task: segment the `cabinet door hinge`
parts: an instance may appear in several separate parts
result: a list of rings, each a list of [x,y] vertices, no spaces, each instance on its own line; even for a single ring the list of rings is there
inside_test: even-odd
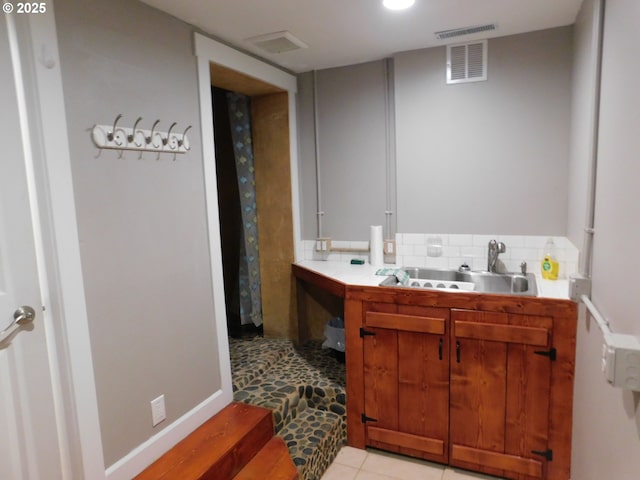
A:
[[[549,449],[545,451],[540,451],[532,450],[531,453],[537,455],[544,457],[547,461],[552,461],[553,459],[553,450]]]
[[[366,424],[368,422],[377,422],[377,419],[371,418],[372,417],[367,417],[363,412],[361,415],[361,420],[363,424]]]
[[[364,338],[366,336],[374,336],[376,335],[375,332],[365,330],[365,329],[361,327],[360,330],[360,338]]]
[[[546,351],[534,351],[535,354],[549,357],[551,361],[556,361],[557,356],[557,352],[555,348],[551,348],[550,350]]]

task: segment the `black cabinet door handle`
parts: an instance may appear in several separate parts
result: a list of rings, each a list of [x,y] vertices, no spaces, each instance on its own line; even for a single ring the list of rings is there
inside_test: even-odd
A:
[[[460,352],[460,342],[458,341],[456,341],[456,359],[457,363],[460,363],[461,359]]]
[[[439,360],[443,360],[443,338],[440,338],[439,343]]]

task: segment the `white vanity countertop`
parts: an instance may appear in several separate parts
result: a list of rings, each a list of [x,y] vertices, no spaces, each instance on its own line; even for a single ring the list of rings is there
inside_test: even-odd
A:
[[[299,266],[333,279],[347,285],[374,286],[378,286],[385,276],[376,276],[375,272],[381,268],[400,268],[392,264],[385,264],[381,267],[375,267],[366,262],[362,265],[353,265],[347,262],[309,260],[306,260],[295,263]],[[567,279],[560,279],[555,281],[542,279],[540,275],[536,274],[538,290],[538,297],[544,298],[565,299],[569,299],[569,287]]]

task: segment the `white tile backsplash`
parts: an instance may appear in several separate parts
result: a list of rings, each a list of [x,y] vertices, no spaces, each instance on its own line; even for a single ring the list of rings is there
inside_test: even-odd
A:
[[[465,234],[452,234],[448,235],[449,245],[456,246],[464,246],[471,245],[473,241],[473,236]]]
[[[403,266],[442,268],[456,268],[465,262],[474,270],[487,270],[487,244],[492,239],[504,242],[507,249],[505,253],[499,255],[500,267],[508,271],[520,271],[520,263],[526,260],[528,272],[539,273],[545,245],[549,237],[543,236],[491,235],[414,233],[397,233],[396,238],[396,265]],[[556,253],[560,269],[560,278],[566,278],[579,270],[579,251],[567,238],[554,236],[553,239],[556,246]],[[349,262],[352,258],[361,258],[368,262],[369,255],[365,253],[333,252],[316,252],[314,240],[304,240],[303,244],[304,260],[325,260]],[[442,241],[442,255],[438,257],[429,256],[427,241],[431,237],[440,237]],[[368,248],[368,241],[346,241],[332,240],[333,247],[352,248]]]
[[[419,245],[413,245],[413,255],[423,256],[427,256],[428,254],[428,249],[427,245],[421,245],[423,244]]]
[[[402,243],[409,245],[426,245],[426,235],[422,234],[413,234],[407,233],[409,234],[402,234]]]
[[[534,273],[539,273],[542,259],[545,253],[544,248],[549,236],[488,235],[458,234],[411,234],[403,233],[396,236],[398,255],[395,262],[399,265],[423,267],[455,268],[466,262],[474,270],[487,270],[487,246],[490,240],[495,239],[506,244],[506,252],[499,256],[501,267],[508,271],[520,271],[520,265],[524,260],[527,264],[527,271]],[[560,269],[560,277],[565,278],[578,271],[579,250],[565,237],[557,237],[552,237],[556,247],[556,254]],[[423,248],[416,248],[419,239],[424,239],[439,235],[443,240],[443,256],[434,258],[426,256]],[[406,239],[410,240],[409,244],[404,243]]]
[[[497,239],[495,235],[475,235],[474,233],[473,237],[472,235],[473,239],[472,245],[475,246],[479,247],[483,247],[487,246],[489,242],[493,239]]]

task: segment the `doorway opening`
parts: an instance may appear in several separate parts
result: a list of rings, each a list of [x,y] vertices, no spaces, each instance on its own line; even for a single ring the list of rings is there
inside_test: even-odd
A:
[[[239,93],[212,86],[212,92],[217,184],[224,284],[225,292],[225,306],[227,317],[227,329],[231,337],[236,338],[263,334],[259,257],[259,238],[256,226],[257,208],[255,197],[254,157],[251,142],[251,121],[250,108],[245,108],[238,114],[243,117],[241,125],[234,125],[235,119],[230,107],[235,98],[240,98],[244,106],[250,105],[250,97],[241,97]],[[238,141],[238,135],[244,135],[242,139]]]
[[[291,264],[294,260],[294,242],[291,185],[289,120],[289,95],[287,91],[218,64],[210,63],[210,77],[212,89],[216,167],[221,241],[228,331],[231,336],[256,335],[297,340],[297,317],[294,307],[294,282],[291,275]],[[227,91],[249,97],[251,121],[255,184],[255,199],[257,206],[257,237],[259,256],[262,325],[257,327],[254,323],[241,320],[240,310],[239,263],[242,254],[242,221],[239,189],[227,107]]]

